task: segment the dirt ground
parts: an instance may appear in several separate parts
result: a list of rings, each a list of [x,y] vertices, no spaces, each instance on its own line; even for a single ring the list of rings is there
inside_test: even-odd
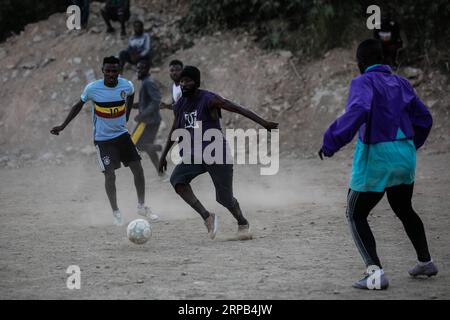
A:
[[[415,254],[399,221],[390,210],[385,198],[376,208],[370,218],[382,262],[390,281],[390,288],[383,292],[369,292],[353,289],[350,284],[363,274],[363,263],[351,239],[345,217],[347,185],[351,162],[340,157],[325,160],[282,160],[278,176],[259,176],[259,166],[235,166],[235,193],[252,226],[254,240],[232,241],[236,226],[230,214],[214,201],[214,192],[208,176],[198,177],[193,186],[206,207],[220,215],[219,232],[215,240],[210,240],[199,216],[174,193],[170,186],[157,178],[148,158],[144,158],[146,173],[148,202],[162,220],[152,224],[153,232],[150,242],[140,246],[132,244],[126,237],[126,226],[114,227],[103,184],[103,177],[97,170],[94,157],[74,160],[57,166],[43,165],[16,169],[0,168],[0,299],[450,299],[450,242],[448,210],[450,203],[448,189],[450,178],[448,167],[450,153],[432,154],[419,153],[414,205],[424,222],[432,255],[440,270],[439,276],[429,279],[411,279],[406,270],[415,263]],[[127,222],[138,217],[135,211],[136,197],[129,169],[123,168],[117,172],[118,200]],[[69,290],[66,286],[68,265],[78,265],[81,269],[81,290]]]

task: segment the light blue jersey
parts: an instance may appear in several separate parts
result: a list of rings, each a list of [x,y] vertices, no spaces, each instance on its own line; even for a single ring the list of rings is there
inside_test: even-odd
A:
[[[118,79],[118,83],[114,88],[105,86],[103,79],[97,80],[90,83],[86,86],[81,96],[82,102],[92,101],[92,108],[94,141],[104,141],[113,139],[123,134],[128,132],[126,124],[126,98],[134,93],[134,87],[132,82],[120,77]]]

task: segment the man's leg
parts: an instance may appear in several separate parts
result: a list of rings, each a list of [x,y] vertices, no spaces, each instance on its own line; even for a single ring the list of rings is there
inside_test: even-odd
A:
[[[125,24],[129,17],[130,13],[123,9],[119,9],[118,12],[118,19],[120,23],[121,27],[121,36],[126,36],[126,29]]]
[[[160,123],[156,123],[154,124],[147,124],[141,136],[138,141],[140,148],[144,150],[149,156],[152,163],[158,172],[159,161],[159,157],[157,151],[162,151],[162,146],[154,144],[155,139],[160,125]]]
[[[140,160],[135,160],[137,161],[133,161],[128,164],[133,174],[134,178],[134,182],[136,189],[138,201],[138,204],[143,205],[145,204],[145,180],[144,173]]]
[[[427,262],[431,261],[431,257],[429,251],[424,227],[420,218],[414,210],[413,210],[411,201],[412,197],[414,184],[409,185],[401,185],[389,188],[386,190],[389,203],[396,216],[400,219],[409,238],[415,249],[417,256],[419,262]]]
[[[110,33],[114,32],[115,30],[112,26],[110,21],[111,19],[108,8],[105,7],[101,9],[101,14],[104,20],[106,25],[107,25],[107,32]]]
[[[183,184],[180,183],[176,184],[175,189],[176,193],[199,214],[205,221],[210,215],[210,213],[206,210],[202,204],[198,199],[193,192],[191,187],[190,184]]]
[[[385,192],[357,192],[351,189],[348,194],[348,201],[346,214],[349,224],[351,233],[355,243],[367,267],[372,265],[376,265],[381,269],[382,267],[376,251],[376,243],[373,234],[367,221],[367,218],[370,212],[382,198]]]
[[[216,191],[216,201],[228,209],[238,223],[239,226],[248,226],[249,224],[247,220],[243,215],[239,204],[237,200],[233,195],[233,165],[229,164],[215,164],[206,166],[214,184]]]
[[[111,207],[113,211],[117,211],[118,209],[116,192],[115,179],[116,181],[115,170],[111,168],[110,168],[104,171],[105,179],[105,188]]]

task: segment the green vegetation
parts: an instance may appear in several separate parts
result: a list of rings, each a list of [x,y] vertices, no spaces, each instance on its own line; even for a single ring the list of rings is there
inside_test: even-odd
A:
[[[348,44],[350,39],[362,39],[372,34],[366,27],[366,20],[369,16],[366,12],[366,8],[373,3],[380,6],[383,15],[390,13],[397,19],[406,37],[408,45],[408,58],[413,60],[422,58],[449,61],[450,2],[446,0],[429,1],[425,0],[379,1],[317,0],[208,0],[191,0],[189,15],[184,20],[182,26],[185,31],[199,33],[210,33],[218,30],[240,28],[248,29],[267,48],[284,48],[309,56],[318,55],[331,48]]]

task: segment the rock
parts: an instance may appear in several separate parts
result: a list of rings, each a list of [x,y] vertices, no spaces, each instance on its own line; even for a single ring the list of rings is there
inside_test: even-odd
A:
[[[73,63],[78,64],[79,64],[83,61],[82,60],[80,57],[76,57],[72,59]]]
[[[71,81],[75,83],[76,83],[80,82],[80,78],[78,76],[71,79]]]
[[[0,60],[6,57],[7,55],[7,51],[5,49],[1,48],[0,49]]]
[[[70,146],[69,146],[65,148],[65,152],[69,154],[74,152],[75,150],[76,149]]]
[[[5,164],[10,160],[9,157],[5,156],[1,157],[0,158],[0,164]]]
[[[57,94],[55,91],[53,94],[52,92],[51,99],[51,100],[55,100],[57,98]]]
[[[86,145],[88,146],[83,147],[80,151],[81,154],[86,155],[91,155],[96,153],[96,151],[95,147],[91,145]]]
[[[84,72],[86,81],[88,82],[92,82],[96,80],[96,78],[95,71],[93,69],[89,69]]]
[[[37,67],[37,64],[34,62],[26,62],[28,63],[23,63],[20,67],[23,69],[29,69],[27,70],[33,69]]]
[[[13,79],[17,77],[18,71],[16,70],[15,69],[12,73],[11,78]]]
[[[44,67],[53,61],[57,60],[53,57],[48,57],[50,58],[45,58],[43,62],[41,63],[39,67],[42,68]]]
[[[6,166],[9,168],[17,168],[19,167],[17,162],[15,160],[12,160],[8,161]]]
[[[30,154],[22,154],[20,157],[21,160],[26,161],[30,160],[32,159],[32,155]]]
[[[411,67],[406,67],[404,68],[403,68],[402,72],[406,78],[410,79],[419,77],[424,72],[420,69]]]
[[[57,79],[58,82],[60,83],[67,79],[68,77],[68,75],[64,72],[60,72],[62,73],[58,74]]]
[[[31,73],[31,70],[26,70],[23,75],[23,78],[27,78]]]
[[[15,68],[17,66],[14,64],[9,64],[6,68],[9,70],[11,70]]]
[[[89,29],[89,33],[97,34],[102,32],[101,31],[99,27],[93,26],[95,27],[93,27]]]
[[[38,42],[42,41],[43,37],[42,39],[42,36],[38,35],[33,37],[33,42]]]
[[[76,70],[73,70],[68,76],[69,79],[71,79],[77,76],[77,74],[78,74]]]
[[[280,52],[279,50],[279,55],[284,58],[286,59],[290,59],[293,55],[291,51],[285,50],[281,50]]]
[[[47,152],[43,154],[37,159],[43,161],[47,161],[54,158],[54,154],[51,152]]]

